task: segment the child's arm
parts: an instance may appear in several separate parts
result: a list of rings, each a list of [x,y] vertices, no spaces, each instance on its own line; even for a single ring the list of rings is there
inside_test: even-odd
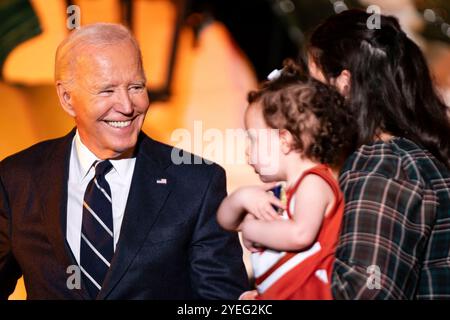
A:
[[[241,187],[223,200],[218,210],[217,217],[218,222],[224,229],[234,231],[240,231],[242,223],[246,214],[249,213],[259,219],[270,220],[278,219],[279,217],[272,205],[285,209],[281,201],[272,194],[268,193],[267,191],[276,186],[276,182],[260,186]]]
[[[280,251],[294,251],[301,250],[308,247],[313,244],[316,239],[326,213],[334,201],[334,196],[331,188],[323,179],[316,175],[311,174],[305,177],[294,196],[295,198],[295,210],[292,220],[287,220],[267,221],[246,219],[242,224],[243,237],[247,240],[264,246],[268,248]]]

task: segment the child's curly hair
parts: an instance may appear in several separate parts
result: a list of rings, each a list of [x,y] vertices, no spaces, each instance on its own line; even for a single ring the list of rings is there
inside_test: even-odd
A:
[[[274,80],[264,82],[259,90],[249,92],[247,100],[249,104],[260,102],[264,118],[268,126],[275,129],[284,129],[290,132],[294,139],[293,148],[301,152],[310,159],[333,166],[340,165],[353,149],[355,142],[355,124],[345,100],[335,89],[309,77],[302,66],[296,63],[291,59],[286,59],[283,63],[283,68],[280,76]]]

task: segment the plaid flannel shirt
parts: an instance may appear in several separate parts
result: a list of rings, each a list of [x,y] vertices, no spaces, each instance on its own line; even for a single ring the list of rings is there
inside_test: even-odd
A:
[[[346,201],[344,218],[334,266],[332,287],[334,298],[342,299],[450,299],[450,171],[427,151],[406,138],[394,138],[387,142],[378,142],[360,147],[346,162],[340,176],[340,185]]]

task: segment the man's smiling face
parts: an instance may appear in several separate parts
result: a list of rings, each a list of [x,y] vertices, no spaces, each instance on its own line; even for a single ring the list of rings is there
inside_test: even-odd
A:
[[[138,50],[129,40],[117,43],[101,46],[87,46],[78,57],[73,70],[73,83],[72,88],[69,92],[75,120],[82,141],[98,158],[115,158],[127,156],[132,152],[135,146],[149,106],[149,102],[145,83],[146,81]]]

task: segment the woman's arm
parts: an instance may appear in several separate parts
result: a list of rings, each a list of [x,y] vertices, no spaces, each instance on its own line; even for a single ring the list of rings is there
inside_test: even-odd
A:
[[[305,177],[294,196],[295,198],[295,208],[292,220],[278,220],[274,221],[252,220],[245,220],[242,226],[243,235],[247,240],[271,249],[282,251],[294,251],[301,250],[308,247],[313,244],[316,239],[326,213],[329,208],[333,203],[334,197],[332,190],[328,184],[323,179],[316,175],[311,174]]]

